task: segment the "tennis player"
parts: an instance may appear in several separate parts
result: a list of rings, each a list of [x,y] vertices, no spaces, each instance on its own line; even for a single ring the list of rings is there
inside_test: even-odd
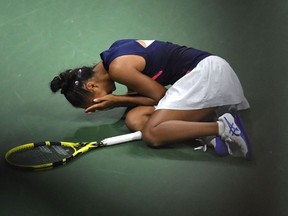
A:
[[[53,92],[60,91],[74,107],[84,108],[87,113],[119,107],[134,107],[127,114],[125,122],[128,128],[134,131],[141,130],[144,142],[153,147],[160,147],[172,143],[189,140],[201,137],[214,137],[210,143],[219,155],[233,154],[231,145],[236,146],[241,150],[242,156],[248,157],[250,150],[247,137],[242,124],[229,112],[219,115],[212,122],[210,118],[222,108],[233,106],[236,110],[248,109],[249,105],[244,95],[240,81],[231,67],[223,58],[204,51],[163,41],[151,40],[144,40],[127,39],[114,42],[111,47],[100,54],[101,60],[96,66],[71,69],[61,73],[51,81],[50,86]],[[125,85],[128,90],[126,95],[115,95],[115,82]]]

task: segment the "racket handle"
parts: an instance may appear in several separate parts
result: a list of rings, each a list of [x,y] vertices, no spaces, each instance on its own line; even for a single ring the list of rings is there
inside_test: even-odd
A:
[[[142,139],[142,135],[141,131],[136,131],[138,132],[135,132],[123,135],[116,136],[108,138],[105,139],[101,141],[104,146],[112,145],[136,140],[140,140]]]

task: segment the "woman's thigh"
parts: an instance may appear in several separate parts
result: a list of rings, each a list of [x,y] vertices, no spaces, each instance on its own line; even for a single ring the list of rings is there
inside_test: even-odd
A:
[[[215,112],[216,108],[204,108],[206,109],[190,110],[178,110],[160,109],[153,112],[149,119],[149,125],[151,126],[155,126],[163,122],[173,120],[196,122],[211,121],[211,119],[215,116]]]
[[[217,124],[214,122],[203,122],[210,116],[215,113],[215,108],[206,108],[208,109],[190,110],[172,110],[162,109],[154,111],[145,125],[143,129],[143,139],[151,146],[155,147],[159,147],[166,144],[193,139],[197,137],[214,135],[217,134]]]

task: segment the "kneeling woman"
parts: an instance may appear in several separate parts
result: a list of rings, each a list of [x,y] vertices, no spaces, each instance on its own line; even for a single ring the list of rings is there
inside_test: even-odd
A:
[[[171,43],[154,40],[140,40],[128,39],[114,42],[109,49],[100,54],[102,60],[95,67],[83,67],[65,71],[51,81],[50,85],[53,92],[60,90],[71,104],[76,107],[84,108],[86,112],[91,112],[125,106],[135,107],[126,115],[126,126],[133,131],[140,130],[143,135],[143,140],[153,147],[160,147],[167,144],[208,136],[216,136],[211,142],[219,150],[219,154],[225,154],[230,150],[229,145],[238,145],[242,152],[243,156],[248,157],[249,153],[248,142],[243,129],[231,114],[226,113],[213,122],[204,121],[216,112],[217,108],[232,105],[237,108],[246,109],[250,107],[244,96],[240,82],[230,65],[222,58],[203,51]],[[125,85],[129,92],[125,95],[114,95],[115,87],[115,82]],[[164,87],[170,85],[170,89]]]

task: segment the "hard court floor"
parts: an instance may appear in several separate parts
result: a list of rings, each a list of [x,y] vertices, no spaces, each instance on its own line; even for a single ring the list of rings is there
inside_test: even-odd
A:
[[[214,0],[124,0],[120,1],[114,0],[0,0],[0,90],[1,94],[0,119],[0,216],[18,216],[51,215],[58,216],[75,215],[162,216],[220,215],[247,216],[264,215],[283,216],[288,214],[288,168],[288,128],[287,124],[288,70],[287,63],[288,41],[288,0],[260,0],[248,1]],[[52,95],[49,89],[49,81],[64,69],[97,63],[100,59],[99,53],[110,46],[115,40],[124,38],[155,39],[168,41],[209,51],[225,58],[232,65],[239,77],[251,106],[250,110],[242,113],[253,147],[253,160],[249,162],[240,158],[230,157],[219,158],[213,151],[203,152],[195,152],[190,144],[181,144],[157,150],[147,147],[144,142],[138,141],[101,149],[87,154],[67,166],[42,172],[25,172],[12,169],[6,166],[4,159],[5,152],[14,146],[35,141],[51,140],[80,141],[91,141],[129,132],[121,118],[125,109],[121,108],[89,115],[84,114],[83,110],[73,108],[60,94]],[[121,94],[127,90],[119,84],[117,93]]]

